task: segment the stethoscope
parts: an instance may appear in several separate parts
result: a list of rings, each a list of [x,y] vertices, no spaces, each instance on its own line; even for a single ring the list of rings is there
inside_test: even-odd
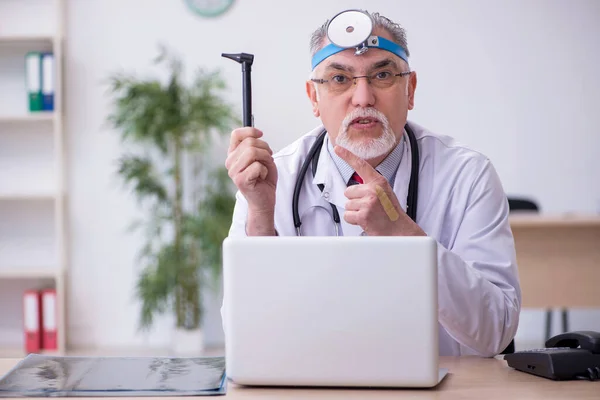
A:
[[[317,137],[316,141],[311,147],[296,179],[292,202],[293,219],[296,230],[298,236],[302,236],[301,231],[301,220],[298,207],[301,188],[309,166],[312,166],[312,173],[314,177],[317,170],[319,156],[317,156],[321,149],[326,135],[326,130],[323,130]],[[407,200],[407,208],[406,213],[412,220],[416,222],[417,209],[418,187],[419,153],[418,147],[414,133],[407,123],[405,129],[410,143],[411,157],[411,172]],[[339,226],[341,226],[341,221],[339,213],[336,206],[329,202],[332,210],[332,217],[334,224],[336,236],[339,236]],[[324,184],[317,184],[318,187],[322,193],[324,189]]]

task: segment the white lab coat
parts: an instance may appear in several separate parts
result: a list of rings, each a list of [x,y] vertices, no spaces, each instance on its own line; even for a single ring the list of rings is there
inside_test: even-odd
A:
[[[438,267],[439,335],[440,355],[477,355],[488,357],[498,354],[510,343],[517,331],[521,300],[514,242],[508,218],[509,210],[506,196],[498,176],[490,160],[483,155],[462,145],[450,137],[433,133],[410,121],[416,137],[420,152],[420,164],[417,223],[427,234],[438,241]],[[299,204],[303,235],[335,235],[329,202],[336,204],[342,220],[341,235],[361,235],[362,229],[344,222],[343,217],[346,185],[329,155],[325,141],[320,154],[316,176],[312,176],[310,168],[304,179]],[[292,214],[292,197],[297,176],[308,151],[324,127],[320,126],[273,155],[278,170],[275,217],[275,227],[279,235],[296,235]],[[407,139],[403,156],[392,188],[405,211],[411,165],[410,143]],[[247,204],[243,196],[238,192],[229,236],[245,236]],[[317,186],[318,182],[325,185],[322,193]],[[318,204],[325,208],[314,208]]]

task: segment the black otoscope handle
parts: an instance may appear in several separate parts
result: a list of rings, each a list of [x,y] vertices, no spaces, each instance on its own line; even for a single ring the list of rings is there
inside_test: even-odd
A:
[[[243,79],[243,126],[248,127],[253,126],[252,105],[251,69],[253,63],[254,55],[252,54],[244,53],[230,54],[222,53],[222,56],[236,61],[242,65]]]
[[[251,65],[244,63],[242,64],[243,78],[243,123],[245,127],[253,126],[252,113],[252,98],[251,75]]]

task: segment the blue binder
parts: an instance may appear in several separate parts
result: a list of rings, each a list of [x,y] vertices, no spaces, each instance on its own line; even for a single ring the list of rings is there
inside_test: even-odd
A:
[[[47,111],[54,111],[55,107],[54,105],[55,91],[55,59],[53,53],[43,53],[41,62],[42,66],[42,110]]]

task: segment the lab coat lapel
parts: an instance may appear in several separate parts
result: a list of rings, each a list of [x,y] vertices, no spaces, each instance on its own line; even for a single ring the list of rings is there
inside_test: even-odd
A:
[[[412,160],[412,156],[410,146],[410,140],[405,132],[404,137],[405,144],[403,147],[403,153],[399,167],[393,185],[393,190],[402,208],[406,213],[407,206],[408,186],[409,188]]]
[[[327,150],[328,138],[325,138],[319,157],[318,165],[316,173],[313,179],[313,184],[323,184],[324,188],[321,194],[323,199],[334,204],[338,208],[341,217],[347,199],[344,194],[344,192],[347,186],[336,167]]]

